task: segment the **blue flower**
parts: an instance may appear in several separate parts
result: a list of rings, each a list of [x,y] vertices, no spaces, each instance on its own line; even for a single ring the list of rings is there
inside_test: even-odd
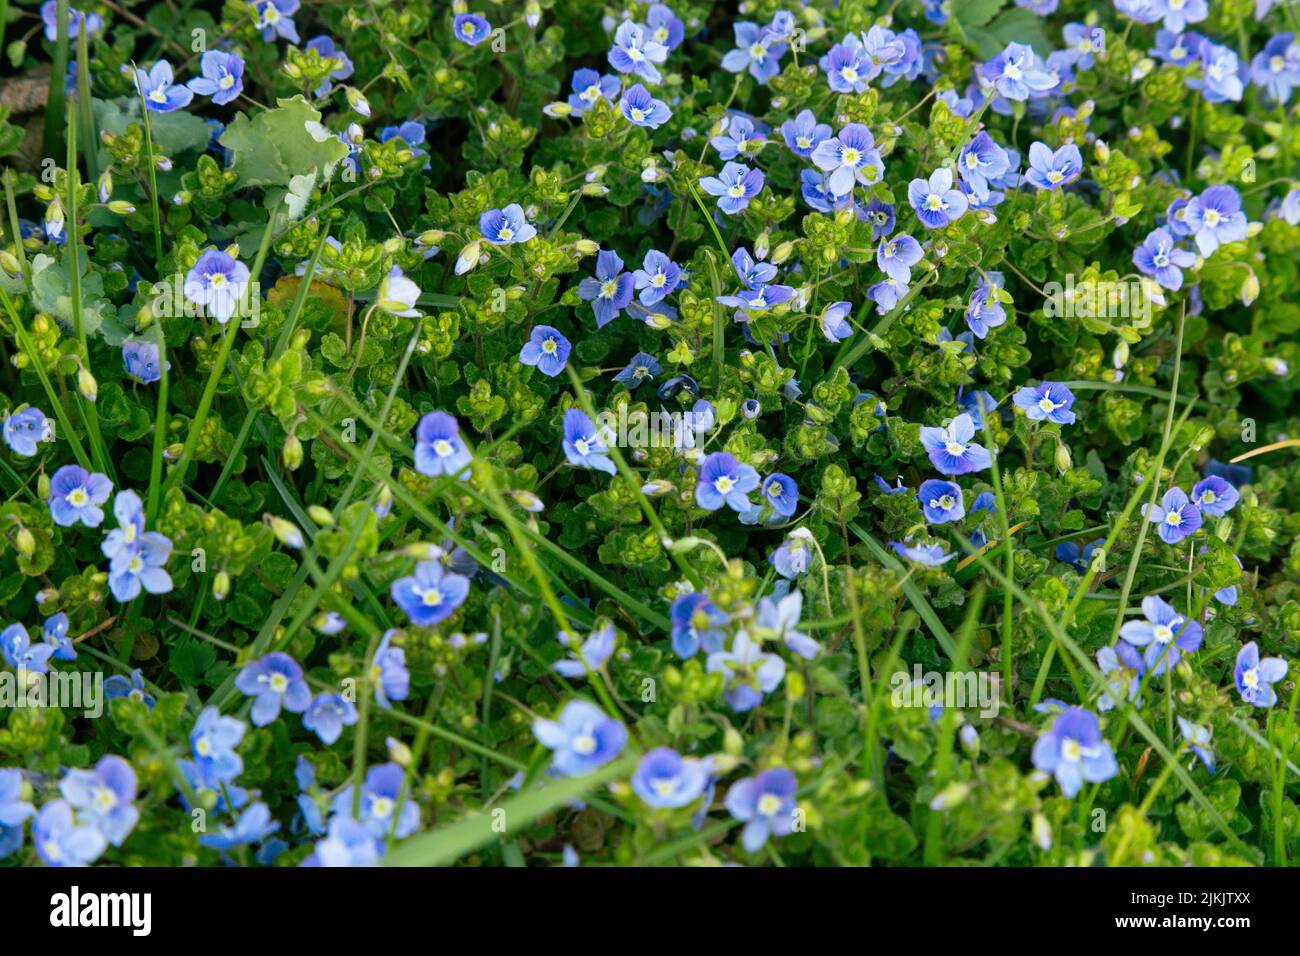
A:
[[[1215,774],[1215,765],[1214,756],[1210,748],[1211,731],[1207,728],[1193,723],[1178,715],[1177,721],[1182,735],[1188,743],[1189,748],[1202,762],[1211,774]]]
[[[793,772],[784,768],[774,768],[744,779],[732,785],[725,798],[726,809],[734,818],[745,823],[741,839],[743,847],[750,853],[757,852],[771,836],[781,837],[793,833],[795,821],[797,781]]]
[[[415,470],[421,474],[433,477],[444,475],[463,477],[473,457],[459,435],[458,421],[446,412],[437,411],[425,414],[417,425],[414,455]]]
[[[973,334],[980,339],[986,338],[990,329],[1003,325],[1006,320],[1006,313],[1000,299],[994,290],[1002,288],[1003,278],[1001,272],[990,272],[983,275],[976,287],[964,316],[967,324]],[[981,425],[980,416],[972,411],[977,427]],[[987,407],[991,409],[997,406],[990,400]]]
[[[160,380],[161,374],[160,350],[156,344],[137,341],[128,341],[122,345],[123,364],[127,373],[143,384],[149,384]]]
[[[1149,15],[1163,19],[1163,25],[1168,30],[1180,34],[1187,25],[1205,20],[1208,14],[1207,0],[1149,0],[1148,7]]]
[[[687,806],[700,797],[707,788],[710,775],[707,764],[700,759],[682,756],[669,747],[656,747],[642,756],[630,781],[631,789],[648,805],[657,809],[675,809]]]
[[[879,66],[874,64],[863,48],[859,44],[836,43],[819,62],[821,69],[825,72],[830,89],[834,92],[844,94],[864,93],[870,80],[879,73]]]
[[[55,440],[53,423],[36,407],[22,407],[5,418],[3,426],[4,441],[16,455],[23,457],[32,457],[37,454],[38,444]]]
[[[950,169],[942,167],[933,172],[928,179],[917,178],[911,181],[908,188],[909,201],[923,225],[931,229],[941,228],[958,219],[967,212],[968,202],[963,193],[953,187],[953,178]]]
[[[725,55],[721,62],[721,68],[734,74],[746,70],[760,83],[764,84],[780,71],[779,61],[786,51],[786,44],[766,33],[766,28],[760,29],[757,24],[740,20],[732,25],[736,47]]]
[[[209,49],[200,59],[200,68],[202,76],[191,80],[186,84],[190,91],[198,95],[211,97],[214,104],[223,105],[235,100],[243,90],[244,61],[238,55]]]
[[[1090,563],[1092,555],[1098,547],[1104,546],[1105,538],[1098,538],[1082,547],[1075,541],[1063,542],[1057,546],[1054,553],[1057,560],[1069,564],[1081,573],[1086,571]]]
[[[1159,504],[1143,505],[1142,514],[1149,521],[1158,523],[1158,534],[1163,541],[1172,545],[1195,533],[1202,525],[1203,519],[1200,509],[1181,489],[1175,487],[1168,490]]]
[[[165,113],[180,109],[188,105],[193,99],[193,92],[186,86],[175,84],[171,65],[165,60],[159,60],[147,73],[138,67],[134,71],[134,79],[137,90],[143,95],[146,107],[152,112]]]
[[[48,865],[54,867],[78,867],[93,863],[107,848],[107,841],[96,827],[78,824],[75,820],[72,807],[63,800],[54,800],[42,807],[33,824],[32,832],[34,845],[40,858]]]
[[[1182,269],[1193,267],[1197,258],[1194,252],[1175,246],[1173,237],[1165,228],[1157,228],[1148,234],[1143,244],[1134,249],[1132,261],[1143,274],[1152,275],[1162,287],[1175,291],[1181,288],[1183,281]]]
[[[625,747],[628,735],[626,728],[619,722],[588,702],[575,699],[568,702],[555,720],[539,719],[533,723],[532,730],[536,739],[552,753],[551,770],[558,775],[568,777],[585,775],[614,760]]]
[[[569,96],[567,101],[574,113],[581,114],[590,109],[598,99],[602,98],[612,105],[621,88],[619,77],[611,75],[602,75],[595,70],[583,67],[574,72],[571,82],[573,93]]]
[[[901,543],[893,541],[889,542],[890,547],[899,555],[921,566],[932,567],[941,566],[954,558],[955,554],[946,552],[941,544],[936,543],[917,545],[912,545],[910,537]]]
[[[591,301],[598,328],[603,327],[619,315],[631,302],[634,290],[634,277],[623,270],[623,261],[614,251],[602,251],[597,254],[596,276],[584,278],[579,284],[577,294],[583,301]]]
[[[33,644],[25,627],[20,623],[15,623],[0,631],[0,652],[8,664],[16,671],[26,671],[33,674],[43,674],[49,670],[49,660],[55,652],[55,646],[45,642]]]
[[[698,506],[709,511],[717,510],[725,504],[736,512],[746,512],[752,507],[747,494],[759,487],[759,476],[752,466],[742,464],[731,454],[724,452],[715,452],[706,457],[700,467],[695,495]]]
[[[780,597],[777,593],[762,598],[758,601],[756,617],[751,629],[764,640],[781,641],[794,654],[807,660],[813,660],[819,653],[821,648],[817,641],[798,629],[802,613],[803,594],[796,588]]]
[[[379,139],[381,143],[396,139],[400,139],[410,147],[413,155],[417,157],[426,155],[427,151],[424,148],[427,133],[423,124],[415,121],[407,121],[398,125],[385,127],[380,132]],[[430,168],[427,159],[423,168]]]
[[[456,15],[453,20],[453,34],[457,40],[470,46],[476,46],[488,38],[492,31],[490,21],[478,14],[462,13]]]
[[[1285,103],[1288,99],[1292,88],[1300,84],[1300,44],[1296,43],[1294,33],[1285,32],[1273,37],[1266,43],[1264,49],[1254,57],[1251,63],[1251,74],[1253,83],[1266,92],[1270,99],[1278,103]]]
[[[652,3],[647,12],[646,23],[653,41],[664,46],[671,52],[681,44],[685,36],[685,28],[682,22],[665,3]]]
[[[518,204],[510,204],[502,209],[493,209],[481,214],[479,221],[480,232],[488,242],[494,245],[507,245],[527,242],[536,236],[536,228],[527,221],[522,207]]]
[[[313,38],[304,45],[307,50],[314,50],[324,59],[333,59],[339,61],[339,65],[329,73],[328,77],[313,91],[313,95],[318,98],[326,96],[333,88],[332,81],[349,79],[353,74],[354,66],[351,60],[344,51],[338,48],[332,38],[326,35],[322,35]]]
[[[801,527],[792,530],[777,549],[768,558],[773,567],[782,577],[792,580],[808,571],[813,549],[810,543],[813,539],[811,532]]]
[[[552,669],[566,678],[575,679],[602,668],[613,652],[616,639],[616,632],[612,624],[607,623],[591,633],[579,647],[573,649],[573,636],[564,631],[560,632],[556,638],[567,648],[572,648],[569,658],[553,663]]]
[[[1271,685],[1280,681],[1286,676],[1288,665],[1284,659],[1274,657],[1260,659],[1256,642],[1252,641],[1243,646],[1237,656],[1234,668],[1234,682],[1244,702],[1259,707],[1271,707],[1277,700],[1276,692]]]
[[[812,153],[812,163],[829,175],[828,183],[834,196],[845,196],[851,192],[855,182],[864,185],[871,185],[881,181],[884,169],[883,161],[868,127],[859,123],[850,123],[843,127],[837,136],[823,139]]]
[[[763,480],[762,491],[764,498],[777,514],[787,518],[793,516],[798,506],[799,495],[797,483],[790,477],[782,473],[775,473]]]
[[[1189,201],[1183,213],[1183,218],[1189,233],[1193,236],[1202,256],[1208,258],[1223,244],[1245,240],[1247,230],[1247,216],[1242,210],[1241,196],[1234,187],[1227,185],[1214,185]]]
[[[656,250],[651,250],[644,256],[642,268],[637,270],[633,274],[635,288],[640,291],[639,300],[646,306],[655,305],[676,290],[681,281],[682,269],[666,255]]]
[[[1023,411],[1028,419],[1035,421],[1047,421],[1061,425],[1074,423],[1077,417],[1071,409],[1075,398],[1068,388],[1059,383],[1045,381],[1036,386],[1026,386],[1019,389],[1013,394],[1013,403]]]
[[[671,110],[664,101],[653,97],[643,84],[638,83],[625,91],[619,102],[620,111],[627,120],[635,125],[646,128],[656,129],[671,119],[672,114]]]
[[[442,564],[436,561],[424,561],[417,563],[414,575],[400,578],[393,582],[390,589],[391,596],[408,616],[412,623],[418,626],[429,626],[445,619],[466,600],[469,592],[469,579],[459,574],[445,571]]]
[[[173,548],[172,542],[160,533],[144,531],[143,503],[137,494],[130,490],[122,490],[114,497],[114,513],[120,527],[109,532],[101,544],[101,552],[110,559],[109,580],[110,589],[116,599],[121,602],[133,600],[144,590],[151,594],[163,594],[172,591],[172,580],[165,567]]]
[[[77,654],[74,644],[68,634],[69,622],[66,612],[59,612],[46,619],[42,628],[44,642],[54,647],[53,658],[66,661],[77,659]]]
[[[620,73],[636,75],[651,85],[659,85],[662,76],[655,65],[665,63],[669,51],[667,47],[652,38],[645,26],[630,20],[624,20],[615,32],[614,43],[607,56],[608,62]]]
[[[398,764],[389,762],[372,767],[368,770],[361,789],[360,816],[357,820],[373,838],[381,843],[389,838],[390,832],[398,839],[403,839],[419,828],[419,805],[409,798],[401,798],[406,774]],[[349,783],[336,796],[333,806],[334,814],[353,819],[353,787]],[[395,829],[393,823],[395,813],[397,818]]]
[[[303,726],[317,734],[321,741],[328,745],[338,740],[344,727],[356,724],[359,719],[359,715],[354,704],[342,695],[337,693],[321,692],[311,702],[303,714]]]
[[[93,12],[87,15],[69,5],[67,9],[67,37],[74,40],[78,37],[81,26],[85,24],[89,36],[99,33],[103,27],[103,21],[100,15]],[[44,36],[52,43],[57,42],[58,31],[57,0],[46,0],[41,7],[40,13],[44,26]]]
[[[785,662],[777,655],[763,652],[760,645],[751,639],[743,629],[734,636],[731,651],[721,650],[708,655],[706,669],[708,673],[722,673],[727,681],[723,696],[734,711],[743,712],[753,709],[760,703],[764,695],[776,689],[784,678],[786,667]]]
[[[911,267],[922,259],[923,252],[919,243],[909,235],[905,235],[880,240],[877,250],[877,265],[890,278],[903,285],[909,285],[911,276]]]
[[[614,378],[615,382],[626,385],[631,389],[635,389],[645,382],[652,382],[655,375],[661,371],[661,366],[653,356],[643,352],[638,352]]]
[[[1205,38],[1197,32],[1175,33],[1162,29],[1156,33],[1156,48],[1149,51],[1152,56],[1175,66],[1185,66],[1198,59],[1201,45]]]
[[[821,143],[832,136],[832,128],[827,124],[817,122],[812,110],[804,109],[792,120],[788,120],[780,127],[785,144],[795,155],[808,160]]]
[[[741,163],[727,162],[718,177],[704,177],[699,180],[699,185],[710,195],[719,197],[718,208],[726,214],[734,214],[747,208],[750,200],[760,193],[765,181],[764,173],[758,169],[752,169]]]
[[[1055,718],[1049,730],[1039,737],[1032,751],[1032,762],[1038,770],[1055,776],[1065,797],[1070,798],[1076,795],[1084,782],[1100,783],[1112,778],[1119,772],[1111,746],[1103,737],[1096,715],[1079,707],[1070,707]]]
[[[990,180],[996,180],[1010,169],[1009,159],[1005,151],[994,142],[987,132],[980,132],[962,149],[957,161],[959,177],[970,185],[975,195],[982,199],[988,198]]]
[[[1054,152],[1044,143],[1036,141],[1029,148],[1028,156],[1030,165],[1024,176],[1025,180],[1038,189],[1053,190],[1060,188],[1078,178],[1082,170],[1082,157],[1078,147],[1073,144],[1063,145]]]
[[[947,475],[959,475],[983,470],[991,466],[991,459],[987,450],[981,445],[971,441],[975,433],[975,426],[970,414],[963,413],[955,418],[944,428],[923,426],[920,430],[920,440],[935,468],[941,473]]]
[[[391,709],[391,700],[403,701],[407,698],[410,688],[410,674],[405,661],[404,648],[392,646],[392,641],[398,632],[391,629],[384,633],[371,664],[369,680],[373,687],[376,702],[386,709]]]
[[[0,860],[21,848],[23,840],[23,822],[35,814],[35,807],[29,802],[22,799],[24,784],[22,772],[17,769],[0,769]]]
[[[540,372],[549,377],[558,376],[564,368],[571,349],[570,342],[557,330],[547,325],[538,325],[533,328],[529,340],[520,351],[519,360],[522,364],[537,367]]]
[[[246,292],[250,277],[249,268],[223,251],[211,247],[203,252],[184,278],[184,297],[204,309],[205,313],[224,325],[235,312]]]
[[[1241,100],[1244,92],[1244,69],[1239,60],[1237,53],[1227,46],[1215,44],[1207,39],[1200,45],[1199,56],[1201,67],[1200,76],[1189,76],[1185,82],[1188,87],[1201,90],[1205,100],[1210,103],[1236,102]]]
[[[1211,475],[1201,480],[1192,489],[1191,500],[1203,513],[1218,517],[1225,515],[1238,502],[1240,495],[1234,486],[1222,478]]]
[[[1104,713],[1114,708],[1119,701],[1133,701],[1140,705],[1139,693],[1142,677],[1147,670],[1140,654],[1129,642],[1121,640],[1114,645],[1100,648],[1096,655],[1098,667],[1106,679],[1106,690],[1099,698],[1097,704],[1098,710]]]
[[[1024,44],[1012,42],[1008,44],[1004,51],[977,69],[977,75],[983,84],[987,84],[1008,100],[1025,101],[1033,94],[1045,93],[1057,85],[1057,78],[1046,71],[1032,48]]]
[[[207,789],[217,789],[220,784],[232,782],[243,770],[242,758],[235,751],[247,729],[245,724],[236,718],[224,716],[213,706],[208,706],[201,713],[190,733],[190,741],[193,760],[179,761],[189,780]]]
[[[603,429],[598,429],[588,416],[579,409],[571,408],[564,414],[562,447],[568,463],[576,467],[599,470],[612,475],[616,474],[616,466],[609,457]]]
[[[676,596],[670,610],[672,647],[679,658],[686,659],[694,656],[702,646],[707,655],[722,650],[725,635],[722,629],[729,621],[729,616],[714,605],[705,592],[689,592]]]
[[[301,866],[336,867],[366,867],[378,865],[382,852],[382,848],[366,827],[349,817],[337,816],[330,821],[328,835],[317,843],[313,853],[302,862]]]
[[[1121,627],[1120,637],[1135,647],[1145,647],[1144,663],[1153,675],[1160,675],[1168,668],[1176,666],[1182,654],[1196,651],[1204,638],[1201,625],[1181,614],[1158,596],[1150,595],[1143,599],[1142,608],[1146,620],[1130,620]]]
[[[112,492],[112,482],[105,474],[89,473],[78,465],[64,465],[56,471],[50,481],[50,495],[48,502],[52,519],[56,525],[67,528],[79,523],[89,527],[97,527],[103,522],[104,512],[100,506],[106,503]]]
[[[132,671],[130,679],[120,675],[113,675],[104,680],[104,697],[108,700],[131,698],[138,700],[144,703],[147,709],[152,709],[155,704],[155,699],[145,691],[144,677],[141,670],[137,668]]]
[[[938,479],[930,479],[921,483],[917,496],[927,521],[936,524],[958,521],[966,515],[961,487],[954,483]]]
[[[255,727],[266,726],[278,717],[282,706],[293,713],[302,713],[308,708],[312,699],[300,666],[286,653],[275,651],[245,665],[237,675],[235,686],[243,693],[254,698],[251,719]]]
[[[820,317],[820,324],[823,334],[829,341],[839,342],[851,336],[854,330],[847,318],[852,311],[851,303],[847,301],[840,301],[827,304]]]
[[[721,122],[722,132],[710,140],[711,145],[717,150],[721,159],[731,160],[741,156],[751,156],[756,154],[767,141],[762,132],[757,132],[754,122],[748,117],[741,115],[727,115]]]
[[[268,806],[260,800],[251,804],[240,813],[233,826],[223,824],[216,832],[199,836],[199,843],[204,846],[223,851],[260,842],[280,828],[280,823],[272,819]]]
[[[96,828],[111,845],[120,846],[133,829],[140,815],[133,804],[137,789],[136,776],[130,764],[119,756],[106,754],[98,761],[93,770],[70,770],[59,785],[60,793],[77,812],[78,821]]]
[[[263,41],[269,43],[274,43],[278,38],[282,38],[295,45],[301,41],[292,17],[300,7],[300,0],[257,0],[252,4],[254,26],[260,29]]]

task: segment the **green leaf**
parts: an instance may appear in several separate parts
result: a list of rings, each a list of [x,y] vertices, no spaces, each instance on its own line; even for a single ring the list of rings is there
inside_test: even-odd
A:
[[[950,7],[950,16],[954,18],[962,29],[975,28],[981,27],[988,23],[1003,6],[1004,0],[951,0]]]
[[[316,174],[318,183],[328,181],[337,165],[347,154],[347,147],[320,124],[321,114],[299,95],[289,99],[279,99],[277,108],[262,112],[252,119],[243,113],[239,114],[219,139],[219,143],[234,153],[232,166],[241,187],[258,186],[290,186],[293,178]]]

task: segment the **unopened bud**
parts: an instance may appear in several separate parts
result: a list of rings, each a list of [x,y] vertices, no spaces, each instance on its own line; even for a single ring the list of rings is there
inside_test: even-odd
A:
[[[334,526],[334,518],[331,512],[323,506],[313,504],[307,507],[307,512],[309,516],[319,527],[326,528]]]
[[[15,538],[15,544],[18,551],[23,557],[29,560],[34,556],[36,544],[35,538],[31,531],[25,527],[20,527]]]
[[[282,460],[286,468],[295,472],[302,464],[304,455],[302,441],[293,433],[287,435],[282,448]]]
[[[229,574],[223,570],[217,573],[214,577],[212,588],[212,592],[214,599],[221,601],[225,599],[229,594],[231,582]]]

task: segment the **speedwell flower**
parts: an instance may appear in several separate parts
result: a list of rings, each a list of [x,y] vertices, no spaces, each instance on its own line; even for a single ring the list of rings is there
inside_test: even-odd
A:
[[[1179,613],[1170,605],[1155,594],[1143,599],[1142,608],[1146,620],[1132,620],[1125,623],[1120,630],[1120,638],[1136,647],[1144,647],[1144,664],[1153,675],[1163,674],[1166,669],[1176,666],[1182,654],[1196,651],[1202,642],[1203,632],[1200,624]]]

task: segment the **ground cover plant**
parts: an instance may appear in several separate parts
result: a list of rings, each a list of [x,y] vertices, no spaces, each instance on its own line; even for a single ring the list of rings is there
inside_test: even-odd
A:
[[[763,1],[596,4],[579,0],[155,3],[0,0],[0,162],[4,162],[0,252],[0,860],[9,865],[1288,865],[1300,851],[1295,658],[1300,639],[1299,459],[1300,317],[1300,10],[1272,0]]]

